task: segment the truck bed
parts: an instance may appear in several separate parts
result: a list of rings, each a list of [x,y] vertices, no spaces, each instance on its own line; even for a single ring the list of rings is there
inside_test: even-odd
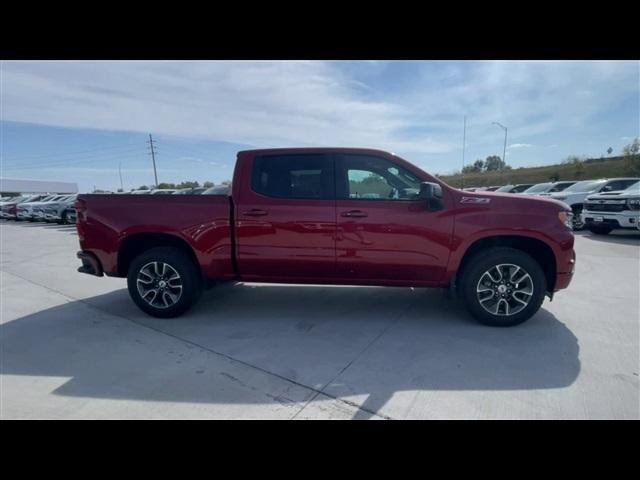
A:
[[[78,196],[77,203],[79,217],[77,225],[81,249],[92,251],[97,257],[105,274],[112,276],[127,276],[122,267],[123,253],[135,243],[157,242],[158,237],[163,236],[169,241],[183,242],[185,247],[193,249],[198,261],[208,277],[222,279],[235,277],[232,259],[231,219],[231,197],[221,195],[130,195],[84,194]]]

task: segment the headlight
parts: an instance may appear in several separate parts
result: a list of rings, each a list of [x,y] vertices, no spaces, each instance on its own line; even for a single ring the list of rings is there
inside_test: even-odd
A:
[[[640,210],[640,199],[629,199],[627,201],[629,209],[634,210]]]
[[[558,218],[560,222],[564,224],[567,228],[572,229],[573,225],[573,215],[571,212],[565,211],[559,211],[558,214]]]

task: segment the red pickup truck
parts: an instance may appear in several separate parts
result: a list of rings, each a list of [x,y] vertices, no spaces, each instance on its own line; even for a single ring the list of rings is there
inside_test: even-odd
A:
[[[127,277],[128,289],[134,302],[144,311],[156,317],[174,317],[183,313],[198,299],[203,289],[218,282],[231,281],[429,287],[455,287],[470,313],[484,324],[503,326],[519,324],[537,312],[546,296],[570,285],[575,261],[570,213],[566,205],[553,200],[490,192],[471,193],[455,189],[394,154],[370,149],[320,148],[239,151],[229,195],[80,195],[75,203],[80,246],[81,272],[99,276]]]

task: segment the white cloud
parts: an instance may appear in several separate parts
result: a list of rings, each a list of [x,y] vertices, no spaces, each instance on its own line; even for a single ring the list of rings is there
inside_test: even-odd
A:
[[[510,145],[506,148],[510,149],[527,148],[534,146],[532,144],[520,143],[515,143]]]
[[[57,126],[136,131],[188,137],[198,137],[267,147],[298,145],[374,145],[392,150],[412,150],[429,153],[444,152],[451,148],[448,144],[428,138],[401,140],[394,136],[394,131],[411,126],[406,107],[377,100],[360,98],[349,86],[352,82],[333,65],[321,62],[3,62],[3,119],[48,124]]]
[[[637,62],[530,61],[462,62],[456,63],[422,62],[418,73],[403,89],[374,88],[364,80],[346,72],[339,63],[310,61],[282,62],[5,62],[1,63],[2,73],[2,119],[59,126],[142,132],[209,139],[265,147],[288,146],[363,146],[386,149],[403,154],[414,153],[449,159],[457,156],[461,148],[463,115],[467,115],[467,154],[471,157],[497,153],[501,145],[503,131],[491,123],[498,121],[509,127],[509,138],[519,139],[509,148],[525,150],[525,146],[558,141],[557,137],[541,142],[535,136],[563,133],[563,147],[573,135],[578,137],[608,110],[627,95],[638,92],[639,74]],[[394,62],[362,63],[364,71],[394,69]],[[395,76],[391,75],[388,83],[393,85]]]

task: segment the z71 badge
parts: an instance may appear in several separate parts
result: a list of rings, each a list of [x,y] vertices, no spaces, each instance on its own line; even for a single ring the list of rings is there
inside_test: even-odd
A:
[[[491,199],[487,198],[475,197],[462,197],[460,203],[469,204],[485,204],[490,203]]]

